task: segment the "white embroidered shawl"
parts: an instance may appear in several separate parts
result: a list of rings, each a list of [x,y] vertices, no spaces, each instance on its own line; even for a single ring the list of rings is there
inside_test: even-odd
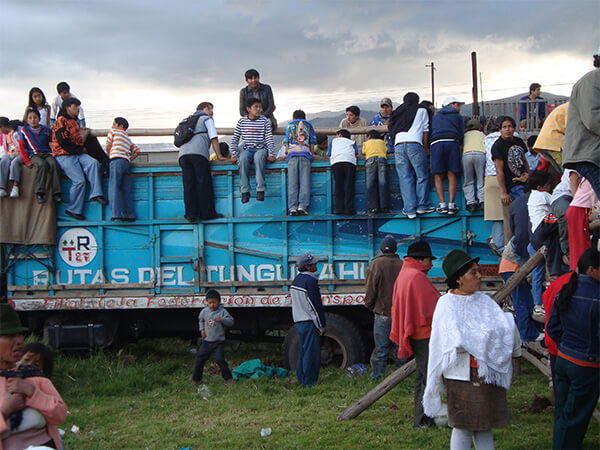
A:
[[[513,318],[505,313],[489,296],[476,291],[473,295],[465,296],[448,293],[439,298],[433,317],[429,348],[428,371],[423,401],[424,411],[427,416],[434,417],[441,407],[441,394],[444,388],[442,374],[457,363],[457,351],[466,351],[476,359],[478,367],[478,375],[488,383],[508,389],[511,383],[512,371],[511,359],[513,350],[515,326]]]

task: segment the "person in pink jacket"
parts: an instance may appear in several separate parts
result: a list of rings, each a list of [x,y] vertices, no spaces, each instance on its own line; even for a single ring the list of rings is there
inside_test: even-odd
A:
[[[16,365],[17,361],[21,358],[23,346],[23,333],[28,329],[23,327],[17,314],[9,304],[0,302],[0,450],[7,448],[26,448],[30,446],[45,446],[60,449],[61,445],[57,427],[66,419],[67,407],[50,380],[41,376],[33,370],[20,370]]]

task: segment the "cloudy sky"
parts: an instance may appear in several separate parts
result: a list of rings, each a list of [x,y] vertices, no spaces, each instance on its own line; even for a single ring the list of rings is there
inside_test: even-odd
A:
[[[346,105],[376,102],[383,96],[390,96],[396,103],[409,89],[418,92],[422,98],[430,98],[430,73],[425,64],[436,62],[436,103],[449,94],[469,100],[471,79],[470,52],[477,51],[485,100],[523,93],[532,81],[541,82],[543,91],[568,95],[574,81],[592,68],[591,60],[600,43],[600,4],[599,0],[533,1],[358,1],[216,0],[205,1],[155,0],[133,1],[94,0],[65,1],[2,0],[2,69],[0,73],[0,115],[20,118],[26,105],[28,90],[33,86],[41,87],[49,101],[56,95],[56,82],[66,79],[84,106],[89,125],[94,128],[107,128],[116,114],[129,118],[132,127],[174,127],[182,117],[192,112],[201,100],[214,102],[217,127],[232,127],[237,119],[239,89],[244,85],[243,72],[252,66],[260,71],[262,81],[272,85],[277,106],[276,117],[281,121],[291,117],[291,112],[299,107],[308,112],[343,109]]]

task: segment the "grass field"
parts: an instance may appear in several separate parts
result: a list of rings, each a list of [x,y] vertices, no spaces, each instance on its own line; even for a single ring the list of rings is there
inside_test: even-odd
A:
[[[297,384],[294,376],[276,380],[245,380],[226,386],[215,368],[207,366],[204,379],[214,395],[205,401],[191,384],[190,377],[194,358],[189,341],[167,339],[162,340],[144,340],[120,349],[91,356],[79,354],[57,354],[54,383],[68,405],[70,413],[61,428],[67,432],[63,436],[65,449],[159,448],[163,449],[199,448],[449,448],[450,429],[431,428],[414,431],[412,427],[412,375],[353,421],[337,422],[336,417],[340,412],[375,386],[368,376],[349,378],[339,369],[322,369],[319,385],[308,390]],[[523,374],[515,379],[508,395],[512,426],[494,431],[496,447],[500,449],[538,449],[551,447],[553,418],[552,407],[536,415],[526,412],[534,397],[547,395],[548,381],[530,364],[522,361]],[[255,344],[227,342],[226,357],[232,368],[247,359],[260,358],[268,365],[280,365],[279,346],[275,344]],[[584,443],[584,448],[597,448],[600,441],[598,423],[592,418]],[[264,426],[272,429],[272,436],[260,437],[260,431]],[[73,425],[80,427],[80,434],[73,434],[70,430]]]

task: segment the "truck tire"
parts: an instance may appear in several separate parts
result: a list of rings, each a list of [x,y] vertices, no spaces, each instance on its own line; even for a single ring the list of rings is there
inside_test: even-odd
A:
[[[345,368],[357,363],[367,361],[366,348],[366,338],[359,328],[347,318],[333,313],[326,313],[326,330],[325,334],[321,339],[321,366],[331,366],[339,368]],[[283,366],[290,370],[295,370],[297,364],[299,340],[296,327],[292,326],[285,337],[282,349],[282,354]]]

